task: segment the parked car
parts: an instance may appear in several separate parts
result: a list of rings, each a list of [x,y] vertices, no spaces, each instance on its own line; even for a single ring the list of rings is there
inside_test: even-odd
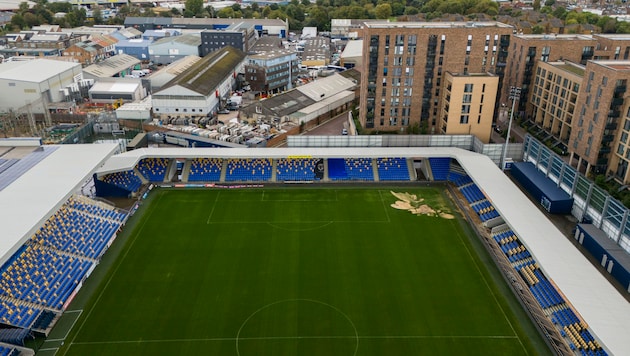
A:
[[[341,134],[344,135],[348,135],[348,130],[345,128],[343,128]]]

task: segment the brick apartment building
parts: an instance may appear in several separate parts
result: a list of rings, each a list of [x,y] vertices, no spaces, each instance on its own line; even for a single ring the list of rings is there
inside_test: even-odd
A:
[[[443,97],[441,92],[446,72],[460,73],[464,75],[471,73],[492,73],[498,77],[498,88],[502,86],[503,72],[506,65],[513,27],[499,22],[365,22],[361,30],[364,41],[363,60],[364,69],[361,80],[360,120],[363,127],[369,130],[393,131],[401,132],[411,125],[419,125],[424,132],[437,133]]]
[[[630,61],[598,60],[590,60],[584,65],[567,62],[539,63],[535,75],[527,111],[532,118],[549,136],[567,144],[570,163],[586,173],[611,175],[623,184],[630,182],[630,173],[628,169],[630,161],[630,114],[628,110],[630,102],[625,95],[630,77]]]
[[[529,89],[532,84],[532,79],[534,75],[535,67],[538,62],[551,62],[565,60],[585,65],[588,60],[626,60],[630,59],[630,35],[620,34],[598,34],[594,35],[572,34],[548,34],[530,35],[519,34],[512,36],[504,81],[506,85],[502,88],[500,103],[508,104],[510,86],[516,86],[522,88],[517,112],[525,112],[530,94]]]

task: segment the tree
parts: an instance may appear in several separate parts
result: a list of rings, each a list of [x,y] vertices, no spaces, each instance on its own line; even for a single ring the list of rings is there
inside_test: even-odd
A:
[[[538,24],[534,26],[533,25],[532,32],[534,34],[540,34],[544,33],[544,27]]]
[[[188,12],[192,13],[193,16],[197,15],[201,13],[203,8],[203,0],[186,0],[185,3],[185,10]]]
[[[21,30],[27,27],[26,21],[25,21],[24,17],[20,14],[15,14],[11,19],[11,24],[15,30]]]
[[[99,7],[95,7],[93,11],[93,15],[92,16],[94,24],[98,25],[103,24],[103,20],[102,13]]]
[[[539,0],[534,0],[533,5],[534,12],[535,11],[539,11],[541,7],[541,1]]]
[[[390,4],[388,3],[384,3],[376,6],[374,10],[375,17],[378,19],[387,19],[392,16],[392,8]]]

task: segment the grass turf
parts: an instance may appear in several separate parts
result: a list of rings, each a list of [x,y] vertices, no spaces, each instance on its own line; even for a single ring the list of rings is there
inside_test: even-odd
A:
[[[474,249],[461,221],[415,215],[389,206],[397,200],[387,189],[296,189],[282,189],[157,191],[129,238],[123,251],[85,309],[59,354],[64,355],[101,355],[122,354],[145,355],[194,354],[229,355],[362,355],[473,354],[486,353],[515,355],[539,353],[538,342],[521,330],[524,322],[516,317],[519,312],[496,284]],[[411,189],[402,189],[422,196],[431,207],[451,208],[440,189]]]

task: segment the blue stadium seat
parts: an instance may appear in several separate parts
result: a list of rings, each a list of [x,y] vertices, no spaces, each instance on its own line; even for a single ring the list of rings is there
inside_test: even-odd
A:
[[[142,185],[142,182],[132,169],[129,171],[125,171],[108,174],[100,178],[104,182],[111,184],[129,191],[130,192],[137,192]]]
[[[366,181],[373,181],[374,177],[372,163],[371,159],[365,158],[328,158],[328,175],[330,180],[337,181],[353,180]]]
[[[380,181],[410,181],[409,170],[406,158],[377,158],[376,161],[379,178]]]
[[[270,181],[272,174],[272,163],[271,159],[257,158],[259,159],[229,159],[227,162],[225,181],[229,182],[248,181]]]
[[[319,180],[315,174],[315,167],[319,159],[311,158],[279,158],[276,163],[276,181],[282,182],[287,181],[310,181]]]
[[[191,160],[190,168],[188,178],[188,182],[219,182],[221,177],[221,173],[223,164],[223,160],[219,158],[197,158]]]
[[[443,181],[447,180],[450,168],[450,164],[451,160],[450,158],[429,158],[429,161],[434,181]]]
[[[169,163],[169,159],[165,158],[146,158],[139,161],[137,165],[137,169],[148,181],[153,182],[163,182],[165,178],[166,170]]]

